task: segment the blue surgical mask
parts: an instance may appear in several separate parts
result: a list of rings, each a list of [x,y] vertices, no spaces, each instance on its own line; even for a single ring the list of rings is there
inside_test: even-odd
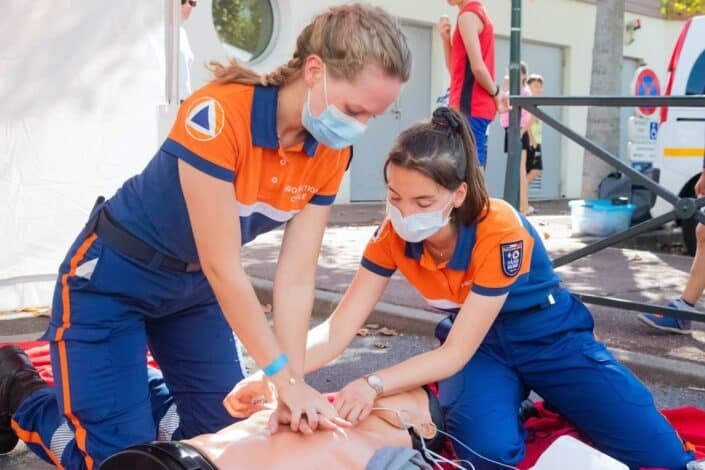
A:
[[[387,210],[393,227],[396,233],[404,240],[413,243],[420,242],[432,236],[448,224],[450,215],[444,216],[444,212],[452,202],[452,195],[448,202],[443,208],[430,212],[415,213],[404,217],[399,209],[387,200]]]
[[[306,102],[303,107],[301,117],[303,125],[310,134],[319,142],[333,149],[341,149],[352,145],[366,131],[366,125],[339,110],[336,106],[328,103],[326,70],[324,64],[323,87],[326,107],[319,116],[314,117],[311,112],[310,107],[311,89],[309,88]]]

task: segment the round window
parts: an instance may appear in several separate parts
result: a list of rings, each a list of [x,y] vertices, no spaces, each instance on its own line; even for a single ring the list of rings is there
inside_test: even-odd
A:
[[[212,7],[212,13],[215,29],[228,56],[243,62],[251,62],[261,57],[273,39],[275,24],[274,8],[271,0],[213,0]]]

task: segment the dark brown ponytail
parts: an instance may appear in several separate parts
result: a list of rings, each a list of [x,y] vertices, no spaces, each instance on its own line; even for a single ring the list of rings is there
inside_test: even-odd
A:
[[[441,107],[435,110],[430,121],[423,121],[410,127],[399,136],[388,157],[384,167],[384,177],[387,182],[387,167],[391,164],[418,171],[446,189],[455,190],[464,182],[468,184],[467,197],[461,206],[453,210],[452,219],[467,225],[484,218],[489,208],[489,198],[483,174],[478,161],[475,139],[464,116],[451,108]]]

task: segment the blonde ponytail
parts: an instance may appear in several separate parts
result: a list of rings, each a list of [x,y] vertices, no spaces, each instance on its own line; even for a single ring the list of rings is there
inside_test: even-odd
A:
[[[248,85],[281,86],[299,73],[308,55],[317,54],[326,64],[327,68],[334,77],[353,80],[366,64],[374,64],[380,67],[387,75],[398,78],[404,82],[408,81],[411,65],[411,55],[404,36],[397,21],[381,8],[359,4],[350,4],[333,7],[315,17],[311,23],[301,32],[297,39],[295,52],[288,63],[265,75],[260,75],[232,59],[226,67],[218,62],[211,62],[207,65],[214,77],[213,81],[220,84],[237,83]]]

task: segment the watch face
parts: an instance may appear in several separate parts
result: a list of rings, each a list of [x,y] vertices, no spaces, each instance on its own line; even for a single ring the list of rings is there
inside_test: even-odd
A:
[[[370,386],[378,393],[381,393],[382,389],[383,388],[381,379],[377,376],[375,375],[371,375],[367,377],[367,381]]]

